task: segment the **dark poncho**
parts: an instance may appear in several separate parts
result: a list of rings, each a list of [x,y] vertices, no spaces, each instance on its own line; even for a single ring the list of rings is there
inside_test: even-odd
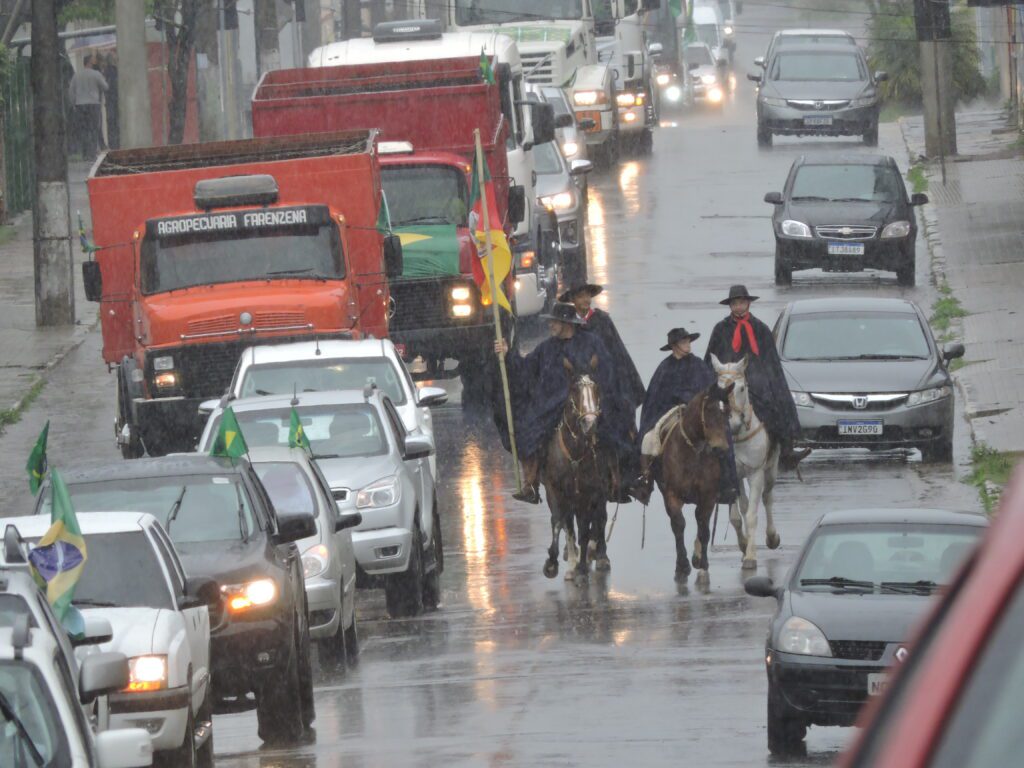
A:
[[[619,390],[623,397],[627,400],[633,411],[644,401],[645,391],[643,381],[618,332],[609,314],[599,309],[593,309],[584,329],[599,336],[611,357],[612,371],[618,382]]]
[[[602,443],[620,454],[631,452],[631,433],[635,426],[633,415],[622,407],[622,399],[611,368],[611,355],[596,334],[577,331],[571,339],[548,338],[525,357],[510,352],[507,360],[512,387],[517,446],[520,456],[526,458],[535,455],[551,438],[561,418],[569,394],[570,378],[563,361],[568,358],[577,373],[589,373],[599,386],[602,411],[598,425],[598,433]],[[596,355],[598,362],[597,371],[590,371],[590,361]]]
[[[771,330],[761,321],[751,315],[750,320],[758,347],[759,354],[752,353],[746,333],[741,334],[741,345],[739,351],[734,351],[732,345],[736,324],[735,318],[731,314],[715,326],[709,339],[705,360],[710,364],[712,354],[716,355],[721,363],[732,363],[741,361],[744,356],[748,357],[746,376],[752,404],[756,414],[771,435],[778,440],[799,436],[799,424],[797,412],[786,379]]]
[[[691,354],[679,359],[671,355],[661,362],[652,377],[647,389],[641,413],[639,434],[641,438],[655,426],[660,418],[672,408],[678,405],[687,403],[697,394],[715,382],[716,377],[710,366],[699,358]]]

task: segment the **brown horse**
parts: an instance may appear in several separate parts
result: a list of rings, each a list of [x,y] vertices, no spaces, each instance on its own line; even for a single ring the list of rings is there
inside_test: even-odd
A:
[[[566,532],[566,559],[570,562],[566,580],[575,577],[579,582],[588,579],[588,559],[591,540],[596,543],[595,569],[604,572],[610,570],[605,534],[609,462],[598,441],[597,426],[601,411],[599,387],[590,375],[598,367],[596,355],[589,362],[590,372],[577,372],[568,359],[562,361],[570,377],[569,394],[561,419],[547,448],[540,475],[551,513],[552,541],[543,570],[548,579],[558,574],[558,548],[561,531]],[[580,534],[577,547],[576,530]]]
[[[711,516],[717,503],[720,475],[720,454],[729,450],[727,404],[733,385],[722,388],[716,383],[697,395],[686,406],[677,406],[677,413],[664,422],[665,430],[662,440],[661,469],[658,481],[676,543],[675,580],[684,583],[691,570],[684,541],[685,521],[682,510],[685,503],[696,503],[697,534],[693,546],[693,567],[698,569],[702,578],[707,578]]]

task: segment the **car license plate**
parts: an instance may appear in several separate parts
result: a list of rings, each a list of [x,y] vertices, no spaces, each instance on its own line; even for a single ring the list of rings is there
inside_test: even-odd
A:
[[[879,436],[883,434],[883,421],[839,421],[837,424],[839,436]]]
[[[867,677],[867,691],[869,696],[877,696],[884,693],[889,683],[889,676],[885,673],[869,673]]]
[[[829,255],[850,256],[861,256],[865,254],[865,247],[863,243],[847,243],[829,242],[827,245],[827,251]]]
[[[833,118],[830,116],[806,116],[804,119],[804,126],[831,126],[833,123]]]
[[[594,122],[591,127],[584,129],[587,132],[597,132],[601,130],[602,123],[601,112],[597,111],[584,111],[576,113],[577,124],[580,124],[584,120],[588,119]]]

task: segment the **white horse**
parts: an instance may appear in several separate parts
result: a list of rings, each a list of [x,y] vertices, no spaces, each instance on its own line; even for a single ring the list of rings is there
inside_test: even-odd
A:
[[[743,557],[743,569],[753,569],[757,566],[756,539],[759,506],[763,502],[766,515],[766,547],[776,549],[780,544],[780,537],[774,525],[772,491],[777,478],[780,447],[771,440],[762,423],[753,410],[745,375],[748,362],[746,358],[737,363],[723,364],[712,354],[712,362],[721,388],[734,384],[730,400],[730,427],[732,431],[737,473],[740,481],[739,501],[730,505],[730,520],[736,531],[738,544]],[[749,485],[749,490],[744,490],[744,479]]]

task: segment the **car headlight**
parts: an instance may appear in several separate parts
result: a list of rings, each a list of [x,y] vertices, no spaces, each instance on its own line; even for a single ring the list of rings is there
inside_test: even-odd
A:
[[[787,103],[785,99],[774,97],[763,96],[761,100],[763,104],[767,106],[780,107],[784,107]]]
[[[167,687],[168,677],[167,655],[144,655],[129,658],[129,684],[123,691],[128,692],[143,692],[161,690]]]
[[[878,98],[877,93],[869,93],[853,99],[849,102],[851,107],[865,107],[872,106],[877,102]]]
[[[550,210],[558,211],[571,209],[575,204],[575,196],[571,190],[567,190],[550,196],[542,196],[540,199],[541,204]]]
[[[234,613],[242,612],[254,608],[269,605],[276,601],[278,594],[277,584],[273,579],[265,578],[241,584],[222,586],[222,592],[226,595],[228,609]]]
[[[951,396],[952,392],[950,386],[942,386],[913,392],[908,396],[907,403],[908,406],[914,406],[921,405],[937,401]]]
[[[356,509],[388,507],[395,504],[401,499],[401,488],[398,476],[394,475],[379,480],[367,486],[358,492],[356,500]]]
[[[720,87],[714,86],[708,89],[707,96],[708,100],[713,103],[720,103],[724,97],[724,95]]]
[[[881,239],[900,238],[907,237],[910,233],[910,221],[897,221],[889,224],[884,228],[881,234]]]
[[[318,544],[311,547],[304,552],[301,558],[303,569],[303,575],[306,580],[316,577],[328,569],[330,561],[330,556],[328,548],[322,544]]]
[[[666,89],[665,94],[666,99],[671,102],[678,102],[682,97],[682,91],[678,85],[672,85]]]
[[[570,158],[578,154],[579,150],[579,146],[578,142],[569,140],[564,142],[562,146],[563,155],[568,158]]]
[[[792,616],[783,625],[778,635],[777,650],[788,653],[814,656],[831,657],[832,655],[828,641],[823,633],[814,623],[797,616]]]
[[[734,34],[734,28],[730,25],[726,25],[723,27],[723,31],[726,36],[730,36]]]
[[[783,220],[781,227],[782,234],[791,237],[810,238],[811,234],[810,227],[805,223],[794,220]]]
[[[666,73],[661,73],[656,76],[656,82],[659,86],[663,86],[669,84],[671,78],[670,74]]]
[[[576,106],[593,106],[600,103],[605,103],[607,100],[606,94],[602,91],[591,90],[575,91],[573,97],[573,101]]]
[[[153,363],[153,367],[154,371],[166,371],[173,370],[174,366],[173,356],[162,356],[154,358]]]
[[[717,82],[717,77],[713,74],[702,74],[700,77],[701,82],[706,85],[711,85]]]
[[[792,391],[791,394],[796,405],[800,407],[813,407],[813,401],[808,393]]]

